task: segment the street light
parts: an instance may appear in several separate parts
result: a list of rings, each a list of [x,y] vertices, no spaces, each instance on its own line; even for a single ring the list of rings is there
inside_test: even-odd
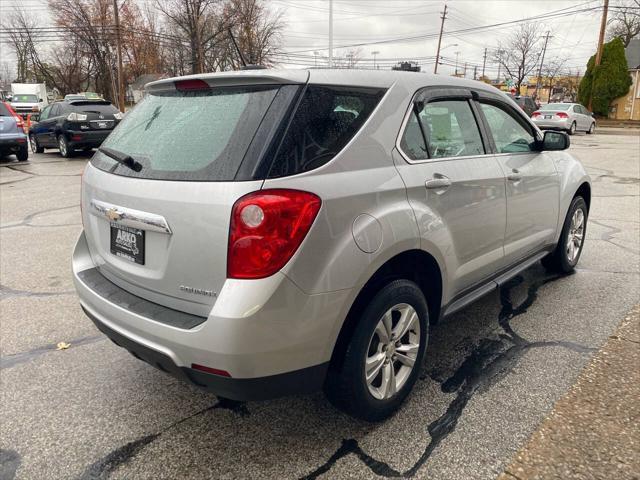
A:
[[[373,63],[374,69],[377,69],[376,62],[376,56],[381,52],[377,51],[372,51],[371,53],[373,57]]]

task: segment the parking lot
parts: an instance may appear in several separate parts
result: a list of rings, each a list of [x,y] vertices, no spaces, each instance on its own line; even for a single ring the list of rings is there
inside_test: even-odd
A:
[[[0,163],[0,306],[1,324],[0,479],[103,478],[155,479],[214,478],[361,478],[413,476],[432,479],[484,479],[498,476],[599,349],[638,300],[640,293],[640,135],[579,134],[573,137],[570,151],[582,160],[593,179],[593,197],[585,248],[576,274],[564,277],[549,275],[537,264],[503,288],[435,327],[421,378],[407,403],[396,416],[381,424],[360,423],[332,409],[321,393],[257,403],[230,403],[179,381],[138,360],[103,337],[81,311],[72,284],[70,265],[71,250],[81,229],[79,200],[81,175],[89,153],[63,160],[56,151],[32,155],[27,163],[6,159]]]

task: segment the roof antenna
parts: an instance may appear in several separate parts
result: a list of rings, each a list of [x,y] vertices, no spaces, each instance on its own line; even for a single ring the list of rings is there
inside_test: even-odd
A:
[[[243,55],[240,49],[232,32],[231,28],[229,28],[228,31],[230,37],[233,43],[241,61],[243,67],[247,67],[247,64]]]

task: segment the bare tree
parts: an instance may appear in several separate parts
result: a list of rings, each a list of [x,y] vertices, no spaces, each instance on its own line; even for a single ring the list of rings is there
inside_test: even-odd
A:
[[[640,35],[640,0],[627,0],[614,8],[607,36],[609,40],[617,37],[621,39],[626,48],[632,39]]]
[[[495,62],[499,64],[513,80],[518,91],[519,90],[525,78],[533,72],[538,62],[540,56],[541,50],[539,43],[540,37],[540,28],[538,24],[533,23],[519,24],[519,27],[507,39],[506,43],[499,45],[497,51],[502,53],[495,56]]]
[[[17,72],[16,79],[24,82],[31,79],[35,80],[35,74],[32,59],[35,49],[33,38],[33,33],[37,25],[37,21],[31,16],[27,15],[25,11],[18,7],[9,14],[6,20],[2,22],[2,26],[7,33],[10,47],[15,53],[17,60]]]

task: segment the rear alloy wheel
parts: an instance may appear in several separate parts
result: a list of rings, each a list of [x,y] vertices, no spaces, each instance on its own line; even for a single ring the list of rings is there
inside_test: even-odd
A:
[[[44,152],[44,148],[40,146],[39,145],[37,140],[33,134],[29,136],[29,141],[31,149],[31,150],[34,154],[37,153],[42,153]]]
[[[65,158],[69,158],[71,156],[71,152],[72,152],[64,135],[59,135],[58,138],[58,146],[61,156]]]
[[[354,417],[369,421],[380,421],[392,415],[400,406],[412,389],[419,375],[426,350],[428,335],[428,312],[426,300],[421,290],[415,283],[408,280],[395,280],[383,287],[372,299],[359,316],[358,323],[347,346],[340,365],[331,365],[325,385],[325,393],[332,404]]]
[[[592,122],[590,127],[588,131],[585,133],[590,134],[594,134],[595,132],[596,125],[595,122]]]
[[[28,149],[26,145],[24,147],[20,149],[16,156],[19,162],[20,161],[27,161],[28,159]]]
[[[549,270],[565,273],[569,273],[573,271],[579,260],[583,247],[586,234],[588,211],[586,203],[581,196],[576,196],[573,200],[568,211],[558,243],[554,251],[547,256],[542,261],[543,265]]]
[[[568,133],[570,135],[574,135],[576,132],[577,126],[575,122],[573,122],[570,127]]]

